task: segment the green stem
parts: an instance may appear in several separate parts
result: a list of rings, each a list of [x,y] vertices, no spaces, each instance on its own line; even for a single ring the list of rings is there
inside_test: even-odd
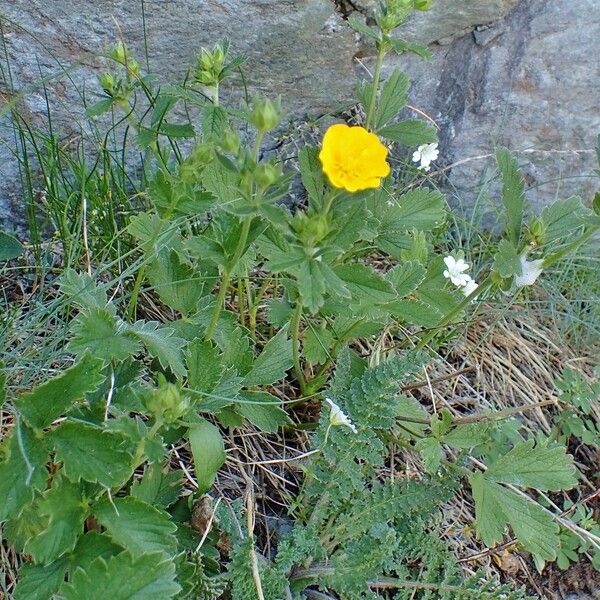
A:
[[[126,314],[129,319],[135,319],[138,299],[142,283],[145,277],[146,269],[146,265],[142,265],[137,274],[129,303],[127,307]]]
[[[381,72],[386,51],[382,43],[378,44],[378,50],[374,74],[372,84],[372,90],[365,124],[367,129],[371,128],[376,106],[377,96],[381,76]]]
[[[303,308],[302,303],[298,301],[290,323],[291,332],[292,334],[294,370],[298,383],[299,383],[302,394],[304,394],[306,383],[301,366],[300,359],[299,342],[300,324]]]
[[[249,232],[253,219],[251,215],[244,219],[242,228],[236,249],[232,258],[227,265],[224,271],[215,307],[214,307],[210,322],[205,335],[205,339],[210,339],[215,331],[225,300],[225,296],[230,283],[232,272],[243,255],[245,250]]]

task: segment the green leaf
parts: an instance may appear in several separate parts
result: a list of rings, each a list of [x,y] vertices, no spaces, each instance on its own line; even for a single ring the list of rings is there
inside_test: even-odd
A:
[[[428,48],[419,44],[412,43],[398,38],[392,38],[390,41],[395,52],[401,54],[408,52],[412,53],[426,60],[431,60],[432,55]]]
[[[183,472],[178,470],[165,471],[159,461],[146,465],[144,473],[141,479],[135,480],[131,487],[131,495],[151,505],[164,509],[168,508],[172,504],[179,498],[182,489],[183,477]]]
[[[86,393],[92,392],[105,380],[101,372],[102,361],[88,353],[76,364],[66,370],[58,376],[37,387],[31,392],[19,396],[15,401],[15,405],[23,417],[32,427],[41,429],[51,424],[54,420],[68,412],[76,401],[83,399]]]
[[[167,513],[133,497],[104,499],[93,507],[92,511],[101,525],[105,527],[111,538],[117,543],[129,550],[135,558],[149,553],[160,552],[173,556],[177,547],[177,541],[174,535],[176,527]]]
[[[58,558],[73,550],[79,537],[83,532],[83,525],[87,515],[87,508],[83,501],[80,484],[71,482],[63,477],[57,477],[53,482],[52,487],[37,501],[37,510],[39,515],[47,519],[46,527],[40,532],[26,542],[24,550],[28,554],[32,556],[35,562],[47,565]]]
[[[113,600],[167,600],[176,596],[181,588],[175,581],[176,574],[175,563],[171,560],[165,559],[164,555],[157,553],[148,554],[135,558],[125,551],[118,555],[110,558],[106,561],[102,558],[98,558],[90,564],[87,572],[80,568],[74,572],[69,583],[64,584],[61,588],[59,594],[60,600],[79,600],[98,597],[98,592],[101,591],[102,597]]]
[[[0,409],[4,404],[7,397],[7,376],[6,372],[3,368],[4,364],[0,361]]]
[[[64,581],[68,565],[67,558],[62,558],[46,566],[28,564],[24,564],[19,570],[19,580],[14,592],[14,600],[47,600],[54,597],[54,595]]]
[[[245,376],[245,385],[249,386],[270,385],[284,378],[287,370],[291,368],[293,364],[292,349],[292,341],[288,338],[286,329],[281,329],[275,336],[270,339],[264,347],[260,355],[256,358],[250,371]]]
[[[193,126],[191,123],[179,124],[175,124],[166,122],[162,122],[160,126],[158,133],[162,135],[168,136],[170,138],[191,138],[195,137],[195,131]]]
[[[214,483],[218,471],[225,462],[226,456],[223,439],[219,430],[216,426],[206,420],[189,428],[189,438],[194,462],[196,478],[199,486],[199,493],[205,493],[209,491]]]
[[[499,148],[496,153],[496,158],[502,178],[502,201],[506,212],[507,222],[507,237],[516,247],[520,239],[525,199],[525,184],[516,159],[506,148]]]
[[[365,304],[369,305],[386,303],[394,299],[396,295],[391,284],[366,265],[356,263],[337,266],[333,270],[344,282],[351,294],[353,303]]]
[[[395,117],[398,113],[406,104],[408,100],[408,94],[410,87],[410,81],[407,75],[396,69],[392,73],[384,83],[377,106],[376,113],[376,122],[375,129],[377,130]]]
[[[202,110],[201,117],[201,123],[203,136],[205,140],[219,140],[224,132],[228,125],[227,112],[221,107],[210,103]]]
[[[400,122],[391,124],[381,128],[378,132],[382,137],[391,141],[407,146],[419,146],[425,144],[435,143],[437,140],[437,132],[435,128],[428,124],[420,120],[405,120]]]
[[[427,428],[427,424],[410,422],[410,419],[428,420],[431,417],[415,397],[402,395],[397,399],[397,416],[402,428],[398,430],[400,436],[410,439],[422,437]]]
[[[304,306],[313,314],[322,306],[326,288],[321,269],[319,267],[317,262],[313,259],[303,260],[300,266],[297,274],[299,291]]]
[[[446,214],[444,197],[441,193],[435,190],[429,190],[425,188],[419,188],[402,195],[397,199],[397,204],[389,212],[389,219],[393,219],[397,226],[402,228],[403,231],[414,229],[421,230],[430,230],[440,225],[444,222]]]
[[[214,160],[204,169],[202,182],[205,189],[213,194],[217,201],[217,205],[227,208],[235,205],[241,199],[241,195],[238,186],[238,174],[225,167],[220,161]]]
[[[544,237],[544,242],[548,243],[564,238],[582,226],[585,222],[585,218],[589,213],[589,209],[585,208],[580,197],[574,196],[564,200],[558,200],[549,205],[544,207],[541,214],[541,219],[545,226]]]
[[[365,24],[361,19],[354,15],[351,15],[347,20],[347,24],[355,31],[368,37],[376,41],[380,39],[379,33],[370,27]]]
[[[59,278],[60,291],[69,301],[82,308],[90,309],[93,308],[104,308],[107,303],[107,296],[106,291],[102,288],[97,286],[95,281],[87,273],[78,273],[73,269],[64,269]]]
[[[0,231],[0,260],[8,260],[19,257],[23,252],[23,246],[15,237],[3,231]]]
[[[91,118],[101,115],[111,110],[114,102],[113,98],[104,98],[90,106],[85,109],[85,113],[86,117]]]
[[[300,151],[298,159],[302,182],[307,192],[310,199],[316,203],[316,208],[319,209],[322,205],[324,195],[326,188],[326,181],[319,158],[319,149],[315,147],[305,147]]]
[[[221,355],[218,349],[209,342],[198,338],[189,344],[186,351],[186,363],[188,370],[188,385],[192,390],[207,393],[212,392],[220,381],[224,371]]]
[[[500,243],[494,259],[493,268],[501,277],[508,278],[517,275],[521,275],[522,270],[520,257],[515,247],[510,241],[503,239]]]
[[[96,358],[108,363],[114,360],[119,361],[124,360],[137,353],[141,350],[141,344],[131,334],[128,326],[117,319],[115,315],[108,309],[99,309],[95,308],[79,314],[72,325],[73,338],[69,344],[69,349],[76,354],[82,354],[87,351]]]
[[[441,462],[442,454],[442,448],[440,443],[434,437],[426,437],[418,440],[415,446],[422,458],[425,469],[428,473],[435,474],[438,470]]]
[[[501,486],[496,482],[487,480],[484,473],[478,472],[472,474],[469,479],[472,487],[476,513],[476,529],[478,537],[487,545],[491,547],[502,540],[506,524],[510,525],[515,535],[523,547],[528,551],[550,561],[555,560],[560,546],[559,527],[551,515],[535,502]]]
[[[418,261],[408,261],[404,263],[396,266],[386,273],[386,278],[392,285],[398,296],[402,298],[417,289],[424,279],[426,274],[425,269]]]
[[[543,491],[558,491],[575,487],[577,483],[576,470],[572,456],[567,454],[564,446],[546,447],[539,444],[534,447],[533,439],[518,444],[507,453],[499,458],[485,473],[486,479],[500,483],[504,483],[526,488],[533,488]]]
[[[161,327],[158,322],[140,320],[131,326],[130,330],[134,336],[143,343],[150,355],[158,359],[163,369],[170,369],[177,378],[185,377],[186,371],[184,360],[184,352],[185,340],[174,335],[174,330],[168,327]]]
[[[79,421],[67,420],[51,433],[50,437],[56,451],[56,461],[62,461],[64,471],[67,477],[75,482],[81,479],[92,482],[97,482],[106,487],[120,486],[128,480],[132,473],[132,457],[126,450],[127,439],[118,433],[106,431],[100,427]]]
[[[280,400],[274,396],[266,392],[256,392],[245,391],[239,395],[245,402],[240,402],[235,404],[236,411],[246,417],[250,422],[263,431],[270,433],[275,433],[280,426],[289,424],[290,420],[286,412],[281,407]]]
[[[91,530],[80,537],[74,551],[71,556],[70,571],[73,572],[79,567],[85,571],[87,571],[92,562],[101,557],[106,560],[122,552],[122,547],[115,545],[107,535],[98,533],[97,531]]]
[[[148,271],[148,278],[154,290],[165,305],[179,312],[184,316],[190,315],[196,311],[199,301],[207,292],[205,285],[206,281],[204,275],[200,272],[183,263],[175,251],[165,251],[160,253],[152,263]],[[212,287],[212,280],[209,280],[209,287]]]
[[[330,357],[329,352],[334,344],[334,337],[330,330],[317,327],[309,326],[305,333],[302,350],[305,358],[312,364],[324,364]]]
[[[164,249],[170,250],[174,249],[179,250],[181,247],[178,228],[171,222],[165,219],[161,219],[156,213],[139,213],[131,217],[127,230],[129,234],[139,241],[145,255],[153,258],[157,255]]]
[[[45,489],[48,475],[45,465],[48,460],[48,452],[45,446],[44,441],[35,436],[34,432],[18,420],[14,426],[10,436],[2,449],[5,453],[4,461],[0,463],[0,522],[19,515],[25,506],[33,500],[34,492]]]
[[[395,318],[410,324],[425,327],[433,327],[442,319],[443,315],[437,308],[429,305],[419,300],[400,299],[386,305],[386,310]]]
[[[470,449],[485,443],[489,440],[488,426],[484,423],[472,423],[470,424],[459,425],[455,427],[448,433],[443,436],[443,442],[452,448],[463,449]]]

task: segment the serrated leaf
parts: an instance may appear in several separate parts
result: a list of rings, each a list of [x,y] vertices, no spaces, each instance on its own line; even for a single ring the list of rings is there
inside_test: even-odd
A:
[[[577,483],[576,470],[572,456],[568,455],[564,446],[547,447],[539,445],[535,446],[532,439],[518,444],[507,453],[496,460],[488,469],[485,474],[486,479],[500,483],[504,483],[526,488],[533,488],[543,491],[557,491],[573,488]]]
[[[194,313],[198,306],[199,301],[205,294],[205,279],[203,275],[182,262],[175,251],[165,252],[158,255],[148,271],[148,279],[161,300],[169,307],[179,312],[184,316]],[[207,282],[212,287],[212,279]]]
[[[419,44],[412,43],[398,38],[392,38],[390,41],[394,50],[399,54],[403,53],[408,52],[412,53],[426,60],[431,60],[432,55],[428,48]]]
[[[397,200],[397,204],[389,211],[389,219],[393,219],[397,226],[402,228],[403,231],[414,229],[425,231],[430,230],[440,225],[444,222],[446,214],[444,197],[441,193],[435,190],[429,190],[425,188],[420,188],[406,193],[400,196]]]
[[[423,464],[427,472],[433,474],[437,473],[442,459],[442,448],[438,440],[432,437],[426,437],[418,440],[415,447],[419,452],[423,461]]]
[[[139,213],[130,218],[129,224],[127,228],[128,233],[134,237],[140,243],[145,255],[152,258],[160,253],[164,249],[170,250],[175,249],[180,249],[181,243],[178,228],[169,221],[165,219],[161,219],[156,213]]]
[[[208,492],[214,483],[218,471],[225,462],[226,456],[223,439],[219,430],[216,426],[207,421],[204,421],[190,428],[188,434],[194,462],[196,478],[199,488],[199,493],[204,493]]]
[[[286,329],[281,329],[278,333],[267,342],[259,356],[255,359],[251,371],[245,375],[245,385],[250,386],[269,385],[284,378],[287,370],[291,368],[293,364],[292,349],[292,341],[288,338]]]
[[[107,362],[124,360],[135,354],[141,350],[141,344],[131,335],[127,326],[118,320],[110,310],[93,308],[78,315],[72,326],[73,337],[69,345],[69,349],[76,354],[81,354],[88,352],[95,357]]]
[[[176,574],[175,563],[171,560],[165,559],[164,555],[157,553],[148,554],[135,558],[126,552],[105,560],[100,557],[91,563],[87,571],[79,568],[74,572],[69,583],[64,584],[61,588],[58,596],[60,600],[78,600],[95,598],[101,589],[102,597],[114,600],[167,600],[176,596],[181,588],[175,581]]]
[[[196,339],[188,345],[186,352],[186,363],[188,370],[188,387],[195,391],[209,393],[213,391],[222,377],[224,370],[221,354],[215,346],[209,342],[201,339]]]
[[[424,267],[417,261],[408,261],[404,263],[396,266],[386,273],[386,278],[392,285],[398,296],[402,298],[415,290],[420,284],[424,280],[426,272]]]
[[[426,420],[430,418],[428,413],[418,401],[414,397],[402,395],[398,398],[396,403],[397,411],[396,411],[398,420],[402,427],[398,431],[399,435],[405,438],[412,439],[413,437],[418,438],[423,435],[428,425],[421,423],[412,423],[410,419]]]
[[[469,424],[459,425],[455,427],[448,433],[443,436],[443,442],[452,448],[463,449],[468,449],[473,448],[486,442],[489,438],[488,428],[485,423],[473,423]]]
[[[407,146],[419,146],[425,144],[435,143],[437,140],[437,132],[435,128],[420,120],[406,120],[394,123],[381,128],[378,132],[379,135],[388,140]]]
[[[107,303],[107,296],[105,290],[97,286],[94,280],[87,273],[78,273],[74,269],[64,269],[59,278],[60,291],[71,302],[83,308],[104,308]]]
[[[14,592],[14,600],[47,600],[54,597],[54,595],[64,581],[67,570],[68,564],[66,557],[64,557],[46,566],[27,564],[23,564],[19,571],[19,580]]]
[[[137,321],[130,329],[133,335],[143,343],[150,355],[156,358],[164,369],[169,369],[179,378],[185,377],[187,372],[184,362],[184,348],[187,341],[174,335],[174,330],[168,327],[160,326],[159,322],[147,321]]]
[[[90,564],[95,560],[100,557],[106,560],[122,552],[122,548],[114,543],[107,535],[99,533],[93,530],[86,533],[80,537],[75,548],[70,558],[70,571],[73,572],[79,567],[85,571],[89,569]]]
[[[410,87],[410,80],[407,75],[396,69],[392,73],[385,82],[382,88],[376,111],[376,122],[375,129],[377,130],[394,118],[398,113],[406,104],[408,100],[408,94]]]
[[[3,449],[6,453],[4,459],[0,464],[0,515],[0,522],[16,516],[32,501],[35,492],[45,489],[48,475],[45,465],[48,460],[48,452],[44,441],[35,436],[34,432],[18,420],[14,426],[7,443]]]
[[[92,512],[114,541],[129,550],[133,556],[138,557],[150,553],[159,552],[173,555],[177,547],[177,541],[174,535],[176,527],[167,513],[133,497],[104,499],[92,507]]]
[[[216,139],[214,140],[219,140],[224,132],[228,124],[227,113],[222,107],[211,103],[206,105],[201,114],[201,120],[202,132],[205,140]]]
[[[169,470],[165,471],[161,463],[155,462],[147,465],[142,478],[135,480],[131,487],[131,496],[143,501],[150,505],[165,509],[175,502],[179,497],[183,486],[183,472],[176,470]]]
[[[379,40],[380,38],[379,33],[364,23],[362,19],[352,14],[347,20],[348,25],[355,31],[370,38],[374,40]]]
[[[15,401],[15,405],[27,423],[36,428],[41,429],[51,424],[54,420],[68,412],[76,401],[83,399],[86,393],[94,391],[104,380],[101,370],[103,366],[102,361],[88,353],[78,363],[64,371],[63,373],[39,386],[31,392],[19,396]]]
[[[419,300],[400,299],[386,305],[386,309],[393,317],[409,324],[425,327],[433,327],[442,319],[443,315],[441,311]]]
[[[22,254],[24,249],[21,243],[13,236],[3,231],[0,231],[0,260],[10,260],[18,257]]]
[[[300,265],[297,272],[298,286],[302,301],[305,307],[313,314],[322,306],[326,288],[322,273],[316,260],[311,259],[303,261]]]
[[[523,547],[530,552],[550,561],[555,560],[560,546],[559,527],[550,514],[532,500],[525,498],[495,482],[486,480],[484,473],[478,472],[473,474],[469,477],[472,488],[476,511],[476,528],[478,536],[487,545],[491,547],[502,540],[506,524],[510,525],[515,535]]]
[[[97,482],[106,487],[121,486],[132,474],[132,457],[127,450],[127,439],[118,433],[107,431],[97,426],[79,421],[73,421],[67,420],[51,433],[50,437],[56,451],[56,461],[62,461],[65,474],[68,478],[74,481],[81,479],[92,482]]]
[[[27,554],[31,555],[36,563],[47,565],[74,549],[79,537],[83,532],[83,526],[87,513],[87,508],[83,502],[80,484],[70,482],[64,477],[59,477],[54,480],[51,488],[45,492],[37,502],[37,510],[39,515],[47,519],[46,525],[43,530],[26,542],[24,550]]]
[[[334,341],[334,337],[330,330],[317,327],[309,327],[305,333],[303,343],[302,352],[307,361],[313,364],[324,364],[330,357],[329,353],[332,348]]]
[[[158,131],[159,134],[167,136],[170,138],[191,138],[195,137],[195,131],[193,126],[191,123],[179,124],[164,122],[162,122]]]
[[[250,422],[263,431],[270,433],[275,433],[279,427],[288,424],[290,420],[286,412],[282,409],[280,400],[274,396],[266,392],[253,392],[245,391],[240,394],[241,399],[245,401],[236,403],[235,406],[236,411],[246,417]]]
[[[503,239],[500,243],[494,259],[493,268],[501,277],[508,278],[517,275],[521,275],[522,269],[520,257],[514,245],[509,240]]]
[[[496,153],[496,158],[502,179],[502,201],[506,212],[507,222],[507,235],[509,240],[516,246],[520,240],[525,198],[525,183],[516,158],[505,148],[499,148]]]
[[[344,283],[350,292],[352,297],[351,303],[355,303],[369,305],[376,304],[383,304],[394,299],[396,295],[390,282],[382,277],[369,267],[362,264],[356,263],[337,266],[333,269],[335,273]]]
[[[585,208],[580,197],[574,196],[564,200],[558,200],[549,205],[544,207],[541,214],[541,219],[545,226],[544,237],[544,242],[549,243],[567,236],[575,231],[585,223],[585,218],[589,213],[589,209]]]

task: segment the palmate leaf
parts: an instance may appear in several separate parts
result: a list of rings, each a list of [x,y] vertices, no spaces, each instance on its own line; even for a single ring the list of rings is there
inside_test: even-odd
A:
[[[40,491],[45,488],[48,475],[46,465],[49,453],[44,440],[37,437],[34,432],[18,420],[14,426],[7,443],[3,449],[5,453],[4,459],[0,464],[0,522],[18,515],[33,499],[35,491]]]
[[[56,451],[56,461],[62,461],[65,475],[74,482],[82,479],[92,482],[97,482],[106,487],[122,485],[132,474],[132,457],[127,450],[127,439],[118,433],[106,431],[100,427],[79,421],[73,421],[67,420],[51,433],[50,438]]]
[[[290,423],[290,419],[285,411],[281,406],[280,400],[267,392],[258,392],[244,391],[240,393],[240,398],[243,402],[236,403],[235,408],[238,413],[246,417],[250,422],[263,431],[270,433],[275,433],[282,426]]]
[[[167,513],[161,510],[133,497],[124,498],[104,499],[92,507],[92,512],[100,524],[105,527],[112,540],[129,550],[133,556],[138,557],[152,553],[159,552],[171,556],[175,553],[177,546],[177,541],[174,535],[176,527]]]
[[[32,392],[22,395],[15,400],[15,405],[27,423],[36,428],[42,428],[51,424],[55,419],[68,412],[75,402],[82,399],[86,393],[94,391],[103,381],[104,377],[101,373],[103,362],[96,357],[88,353],[75,365],[66,370],[60,375],[35,388]]]
[[[125,551],[108,559],[98,558],[91,563],[86,571],[79,567],[73,574],[70,582],[61,587],[58,596],[59,600],[79,600],[98,597],[98,591],[104,597],[113,600],[167,600],[176,596],[180,589],[175,580],[175,562],[165,558],[163,554],[157,553],[146,554],[135,558]]]
[[[298,287],[304,306],[313,314],[323,305],[326,288],[325,282],[318,262],[311,258],[303,261],[300,265],[297,270]]]
[[[521,275],[522,270],[520,258],[514,245],[509,240],[503,239],[500,243],[494,259],[493,268],[501,277],[506,278],[512,277],[516,275]]]
[[[424,267],[417,261],[408,261],[400,265],[396,266],[386,273],[386,278],[392,285],[398,296],[401,298],[413,292],[422,282],[425,278],[426,272]]]
[[[351,302],[355,304],[364,304],[368,305],[377,304],[383,304],[394,299],[396,294],[390,282],[379,275],[371,268],[362,264],[356,263],[337,266],[333,269],[335,273],[344,283],[351,294]]]
[[[506,230],[508,239],[516,246],[520,239],[525,199],[525,183],[516,159],[506,148],[499,148],[496,153],[496,158],[502,179],[502,201],[506,212],[507,224]]]
[[[584,224],[586,216],[591,213],[583,204],[581,198],[574,196],[564,200],[558,200],[549,205],[544,207],[541,214],[541,220],[545,226],[544,237],[544,242],[549,243],[567,236],[572,233]]]
[[[19,569],[19,580],[14,592],[14,600],[47,600],[54,597],[53,595],[57,592],[64,580],[68,565],[68,559],[64,557],[46,566],[39,565],[25,564]]]
[[[382,128],[378,132],[379,135],[391,141],[407,146],[418,146],[433,143],[437,141],[437,132],[435,128],[420,120],[405,120],[397,123],[393,123]]]
[[[88,512],[83,500],[80,484],[71,482],[64,477],[57,477],[53,482],[52,486],[37,502],[38,514],[47,519],[46,525],[42,531],[28,540],[25,545],[25,552],[31,556],[37,564],[47,565],[74,549],[79,537],[83,532],[83,525]]]
[[[392,208],[390,217],[405,230],[415,229],[425,231],[430,230],[442,224],[446,218],[444,196],[439,192],[435,190],[429,190],[425,188],[420,188],[406,193],[398,197],[396,205]]]
[[[318,157],[319,149],[315,147],[305,147],[300,151],[298,159],[302,182],[311,201],[315,202],[317,210],[321,207],[326,188],[326,182],[322,167]]]
[[[142,478],[135,480],[131,488],[131,495],[151,505],[164,509],[168,508],[172,504],[179,498],[181,492],[183,481],[183,471],[177,470],[165,471],[161,462],[154,462],[147,465]]]
[[[291,368],[293,364],[292,349],[292,341],[288,338],[286,329],[281,329],[278,333],[267,342],[259,356],[255,359],[250,372],[245,375],[245,385],[250,386],[269,385],[284,378],[286,371]]]
[[[159,322],[145,321],[137,321],[130,329],[131,333],[144,345],[149,353],[158,360],[164,369],[169,369],[178,377],[185,377],[186,373],[186,368],[184,362],[184,354],[185,340],[174,335],[174,330],[168,327],[160,326]]]

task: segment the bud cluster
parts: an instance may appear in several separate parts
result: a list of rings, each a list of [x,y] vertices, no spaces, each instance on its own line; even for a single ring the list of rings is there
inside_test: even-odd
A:
[[[387,34],[398,27],[403,24],[414,10],[427,11],[431,6],[434,0],[388,0],[382,7],[378,19],[378,23],[382,31]]]
[[[194,75],[197,82],[208,87],[217,87],[220,81],[223,68],[225,63],[226,53],[222,43],[215,45],[211,51],[203,47],[198,58],[196,71]]]
[[[159,383],[158,387],[148,391],[144,401],[147,409],[153,414],[156,419],[168,424],[175,422],[185,414],[189,408],[190,405],[188,397],[182,397],[180,390],[176,384],[168,383],[162,374],[159,378]]]

